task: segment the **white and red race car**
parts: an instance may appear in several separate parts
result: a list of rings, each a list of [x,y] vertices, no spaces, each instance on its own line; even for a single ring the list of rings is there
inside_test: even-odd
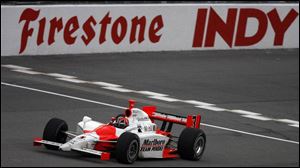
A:
[[[157,112],[155,106],[145,106],[142,110],[134,107],[134,101],[129,99],[129,108],[125,110],[124,114],[121,114],[114,118],[107,124],[97,122],[86,116],[78,123],[76,132],[68,131],[68,126],[66,122],[58,118],[54,118],[49,121],[44,129],[43,138],[34,138],[34,145],[37,146],[44,144],[47,149],[67,151],[76,151],[100,156],[101,160],[109,160],[112,153],[120,163],[134,163],[137,158],[176,158],[180,157],[184,159],[193,160],[199,160],[202,156],[205,148],[206,140],[205,133],[200,129],[199,129],[201,117],[200,115],[193,116],[189,115],[185,117],[159,112]],[[181,132],[179,138],[171,134],[173,123],[184,125],[187,127]],[[160,130],[154,122],[154,120],[158,120],[163,121]]]

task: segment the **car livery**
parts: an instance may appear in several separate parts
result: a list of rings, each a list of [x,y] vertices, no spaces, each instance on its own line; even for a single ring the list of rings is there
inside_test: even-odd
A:
[[[201,115],[189,115],[186,117],[160,112],[157,111],[155,106],[146,106],[141,109],[134,108],[135,101],[129,99],[129,106],[124,113],[112,118],[110,122],[106,124],[92,120],[90,117],[84,116],[82,120],[77,125],[76,131],[68,131],[68,126],[65,121],[57,118],[52,118],[47,124],[43,133],[43,138],[34,138],[34,145],[39,146],[43,144],[47,149],[66,151],[76,151],[99,156],[101,160],[109,160],[112,153],[120,163],[134,163],[137,158],[176,158],[180,157],[184,159],[193,160],[199,160],[202,156],[205,148],[206,140],[206,135],[200,128]],[[171,132],[173,124],[178,124],[186,126],[179,136],[174,136]],[[155,121],[157,120],[162,121],[161,127],[159,129]]]

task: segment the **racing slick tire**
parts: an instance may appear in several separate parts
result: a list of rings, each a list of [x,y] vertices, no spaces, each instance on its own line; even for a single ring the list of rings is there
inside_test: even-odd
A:
[[[205,148],[206,140],[206,136],[203,130],[194,128],[185,128],[182,132],[179,138],[178,143],[178,152],[181,158],[189,160],[200,160],[203,154]]]
[[[119,138],[116,147],[115,155],[117,160],[122,163],[131,164],[135,162],[138,156],[139,150],[139,139],[137,135],[129,132],[124,132]]]
[[[63,120],[57,118],[54,118],[50,119],[44,129],[43,135],[43,139],[46,140],[61,143],[65,143],[66,141],[67,136],[64,132],[68,130],[68,126],[66,122]],[[58,147],[49,145],[44,144],[46,145],[44,146],[48,149],[54,150],[58,150]]]

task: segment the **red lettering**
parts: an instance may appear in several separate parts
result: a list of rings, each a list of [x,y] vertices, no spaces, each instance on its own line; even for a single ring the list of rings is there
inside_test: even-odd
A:
[[[142,43],[140,42],[144,41],[144,36],[145,30],[146,20],[145,16],[144,16],[139,19],[138,18],[138,17],[133,18],[132,21],[132,27],[130,35],[130,43],[132,43],[136,40],[136,36],[137,26],[139,25],[140,30],[139,33],[138,39],[138,43]]]
[[[284,44],[283,43],[285,33],[290,26],[297,17],[298,15],[297,11],[293,10],[295,9],[290,10],[287,16],[281,21],[277,11],[274,7],[274,9],[267,13],[268,16],[272,26],[275,33],[274,45],[276,46]]]
[[[71,45],[75,43],[78,38],[76,37],[80,36],[82,41],[86,46],[95,38],[96,34],[95,30],[97,27],[97,20],[92,16],[85,20],[81,26],[78,19],[78,16],[74,16],[70,18],[65,20],[61,17],[57,17],[51,18],[43,17],[38,21],[38,25],[35,25],[30,28],[29,24],[35,24],[30,21],[34,21],[38,18],[40,11],[38,10],[36,11],[32,9],[28,8],[23,11],[20,17],[19,23],[25,21],[22,32],[21,40],[21,44],[19,53],[23,53],[26,48],[29,37],[33,36],[33,33],[36,33],[36,42],[37,46],[38,46],[44,43],[44,38],[48,38],[47,41],[49,46],[55,43],[56,37],[62,38],[66,45]],[[131,19],[130,34],[127,33],[128,27],[128,23],[125,17],[121,16],[112,22],[112,18],[109,16],[110,12],[108,12],[102,19],[99,23],[100,27],[99,38],[99,43],[100,45],[106,41],[106,32],[108,28],[109,24],[113,23],[112,24],[110,33],[113,43],[120,44],[125,38],[128,34],[129,44],[133,44],[136,40],[141,44],[145,39],[145,33],[147,26],[147,21],[145,16],[140,17],[136,16]],[[148,31],[149,41],[153,43],[157,43],[160,39],[162,35],[158,33],[164,26],[163,20],[161,15],[157,15],[159,16],[154,17],[150,23]],[[49,32],[45,32],[46,26],[49,26]],[[77,30],[82,27],[82,32]],[[76,32],[82,33],[83,34],[77,35]],[[38,29],[37,31],[33,30],[36,28]],[[64,34],[60,34],[61,31]]]
[[[248,46],[253,45],[259,42],[264,36],[266,32],[268,24],[268,21],[266,16],[264,12],[260,10],[251,8],[244,8],[240,9],[240,15],[238,23],[237,32],[236,37],[235,46]],[[246,31],[248,18],[252,18],[251,17],[256,19],[258,22],[258,27],[256,32],[253,36],[247,37],[246,36]]]
[[[196,24],[195,30],[194,32],[193,47],[202,47],[202,45],[204,34],[206,18],[207,13],[207,9],[198,9]]]
[[[56,17],[51,20],[50,21],[50,29],[49,33],[48,44],[50,45],[55,42],[55,32],[57,29],[57,32],[60,32],[63,27],[62,19],[61,17],[58,21]]]
[[[152,21],[150,25],[149,32],[149,38],[152,43],[157,43],[160,39],[162,35],[163,34],[157,35],[156,34],[157,32],[162,29],[164,25],[163,22],[162,17],[163,16],[159,15],[155,17]],[[155,26],[155,25],[157,25],[156,29]]]
[[[78,36],[73,37],[72,34],[78,30],[79,26],[78,20],[77,16],[75,16],[73,17],[68,20],[64,29],[64,41],[69,45],[74,44],[77,37]]]
[[[111,17],[109,17],[109,11],[101,21],[100,23],[101,25],[101,31],[99,39],[99,43],[101,44],[106,41],[106,33],[107,25],[111,23]]]
[[[227,20],[226,23],[224,22],[223,21],[215,11],[213,8],[210,8],[209,21],[208,23],[206,36],[205,43],[205,47],[210,47],[214,46],[215,38],[217,32],[219,33],[228,45],[228,46],[232,47],[232,44],[234,31],[236,19],[237,9],[228,8]]]
[[[126,34],[127,28],[127,24],[126,19],[122,16],[120,17],[116,20],[112,26],[112,32],[111,30],[112,39],[115,44],[119,44],[122,41]],[[119,26],[117,25],[120,25],[121,31],[119,35],[118,34],[118,28]]]
[[[81,37],[85,44],[86,45],[88,45],[90,42],[95,36],[95,32],[93,28],[92,27],[93,24],[95,26],[97,23],[93,16],[90,16],[88,20],[83,24],[83,29],[86,34],[87,37],[86,37],[82,35]]]
[[[32,21],[36,20],[38,18],[40,11],[41,10],[36,10],[36,11],[32,9],[28,8],[22,12],[22,13],[20,17],[19,23],[24,20],[25,20],[25,23],[22,30],[20,50],[19,49],[19,54],[21,54],[25,49],[27,45],[28,37],[31,36],[32,36],[33,30],[33,28],[28,29],[29,27],[29,23]]]
[[[38,46],[44,42],[44,35],[45,25],[46,19],[44,18],[40,20],[39,23],[39,28],[37,40],[37,44]]]
[[[202,47],[205,29],[206,31],[205,43],[204,46],[207,47],[213,47],[216,39],[216,32],[220,35],[228,45],[230,47],[232,47],[233,39],[235,30],[236,28],[236,36],[234,44],[236,46],[250,46],[256,44],[261,41],[264,37],[268,28],[268,21],[269,19],[275,35],[273,43],[274,46],[283,45],[284,38],[285,34],[288,29],[296,19],[299,14],[295,9],[291,9],[288,14],[284,17],[280,17],[276,8],[273,9],[267,13],[262,10],[251,8],[240,8],[239,16],[238,20],[236,19],[237,13],[238,8],[229,8],[226,22],[223,21],[213,8],[210,8],[210,13],[207,19],[207,9],[198,8],[198,10],[196,22],[195,27],[193,43],[193,47]],[[248,24],[249,19],[255,19],[258,24],[258,28],[253,31],[253,26]],[[252,28],[253,35],[246,36],[246,32],[248,28]],[[207,27],[205,24],[208,18]]]

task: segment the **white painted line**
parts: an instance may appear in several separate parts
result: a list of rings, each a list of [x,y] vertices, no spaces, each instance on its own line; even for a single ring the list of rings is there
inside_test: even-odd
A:
[[[149,96],[149,98],[151,98],[161,100],[171,102],[175,102],[180,100],[178,99],[167,97],[161,96],[163,97],[159,96]]]
[[[115,105],[110,104],[97,101],[81,98],[73,96],[71,96],[63,94],[53,92],[49,91],[42,90],[29,87],[22,86],[18,85],[11,84],[3,82],[1,82],[1,85],[4,85],[13,87],[20,88],[33,91],[44,93],[57,96],[68,98],[81,101],[97,104],[102,105],[108,106],[121,109],[127,109],[127,108]]]
[[[12,71],[24,73],[33,75],[42,74],[54,77],[59,80],[76,83],[88,83],[102,86],[102,88],[121,92],[135,92],[141,94],[148,95],[148,97],[165,101],[171,102],[175,102],[177,101],[192,104],[197,106],[194,107],[215,111],[225,111],[239,114],[247,118],[255,119],[263,121],[267,121],[271,120],[280,122],[287,123],[291,126],[300,128],[299,127],[299,123],[300,122],[287,119],[274,119],[267,117],[265,117],[258,113],[242,110],[230,110],[218,107],[214,104],[207,103],[194,100],[181,100],[173,98],[167,97],[169,95],[148,91],[136,91],[128,89],[122,88],[121,87],[123,86],[119,85],[105,82],[98,81],[92,82],[80,80],[73,76],[56,73],[45,73],[33,71],[29,68],[16,65],[6,64],[8,65],[0,65],[3,67],[10,68],[13,70]]]
[[[120,92],[133,92],[133,90],[125,89],[126,88],[114,87],[103,87],[101,88],[106,89]]]
[[[120,85],[115,84],[104,82],[99,81],[95,82],[89,82],[90,84],[101,85],[99,86],[110,87],[123,87]]]
[[[196,107],[209,110],[216,111],[226,111],[227,109],[217,107],[211,106],[194,106]]]
[[[87,81],[79,80],[80,79],[66,78],[56,78],[56,79],[69,82],[76,83],[87,83]]]
[[[44,73],[33,71],[29,68],[15,65],[11,65],[10,64],[6,65],[0,65],[3,66],[1,67],[12,68],[12,71],[24,73],[33,75],[42,74],[54,77],[59,80],[76,83],[88,83],[102,86],[102,88],[121,92],[134,92],[150,96],[150,98],[152,98],[170,102],[174,102],[177,101],[192,104],[197,106],[194,107],[215,111],[225,111],[239,114],[243,116],[244,117],[263,121],[267,121],[271,120],[280,122],[287,123],[291,126],[295,127],[299,127],[299,123],[300,122],[287,119],[274,119],[267,117],[265,117],[258,113],[242,110],[230,110],[218,107],[214,104],[207,103],[194,100],[182,100],[166,97],[169,95],[148,91],[136,91],[123,88],[120,88],[123,86],[119,85],[105,82],[98,81],[92,82],[80,80],[73,76],[56,73]]]
[[[17,70],[13,70],[11,71],[19,72],[27,74],[36,75],[43,74],[43,73],[29,70],[23,69],[15,69]]]
[[[299,121],[292,120],[288,119],[274,119],[274,121],[276,121],[290,124],[298,124],[299,126]]]
[[[14,69],[21,69],[28,70],[32,68],[29,68],[15,65],[11,65],[10,64],[6,65],[1,65],[1,67],[9,68]]]
[[[151,96],[159,96],[164,97],[162,96],[167,96],[169,95],[154,92],[150,91],[136,91],[136,93],[138,93]]]
[[[68,75],[61,74],[57,73],[48,73],[44,74],[46,75],[58,78],[76,78],[76,77]]]
[[[213,125],[202,123],[201,124],[201,125],[214,128],[225,130],[232,132],[241,133],[241,134],[245,134],[258,137],[262,137],[263,138],[275,140],[285,142],[296,144],[300,145],[299,144],[299,142],[295,141],[289,140],[278,138],[273,137],[269,136],[262,135],[248,132],[238,130],[234,129],[227,128]]]
[[[128,109],[125,107],[119,106],[111,104],[101,102],[87,99],[67,95],[53,92],[37,89],[23,86],[1,82],[1,85],[4,85],[13,87],[20,88],[33,91],[49,94],[72,99],[97,104],[112,107],[122,109]],[[201,123],[201,125],[205,126],[219,129],[224,130],[230,131],[253,136],[261,137],[263,138],[275,140],[285,142],[296,144],[300,145],[299,144],[299,142],[290,140],[283,139],[267,136],[253,133],[237,130],[219,126],[217,126],[209,124]]]
[[[244,117],[258,120],[265,121],[269,121],[273,119],[271,118],[258,115],[241,115]]]
[[[182,101],[182,102],[195,105],[200,106],[213,106],[216,104],[212,104],[204,102],[192,100],[186,100]]]
[[[290,124],[289,126],[295,127],[299,128],[299,124]]]
[[[242,110],[228,110],[226,111],[231,112],[243,115],[260,115],[262,114],[258,113]]]

